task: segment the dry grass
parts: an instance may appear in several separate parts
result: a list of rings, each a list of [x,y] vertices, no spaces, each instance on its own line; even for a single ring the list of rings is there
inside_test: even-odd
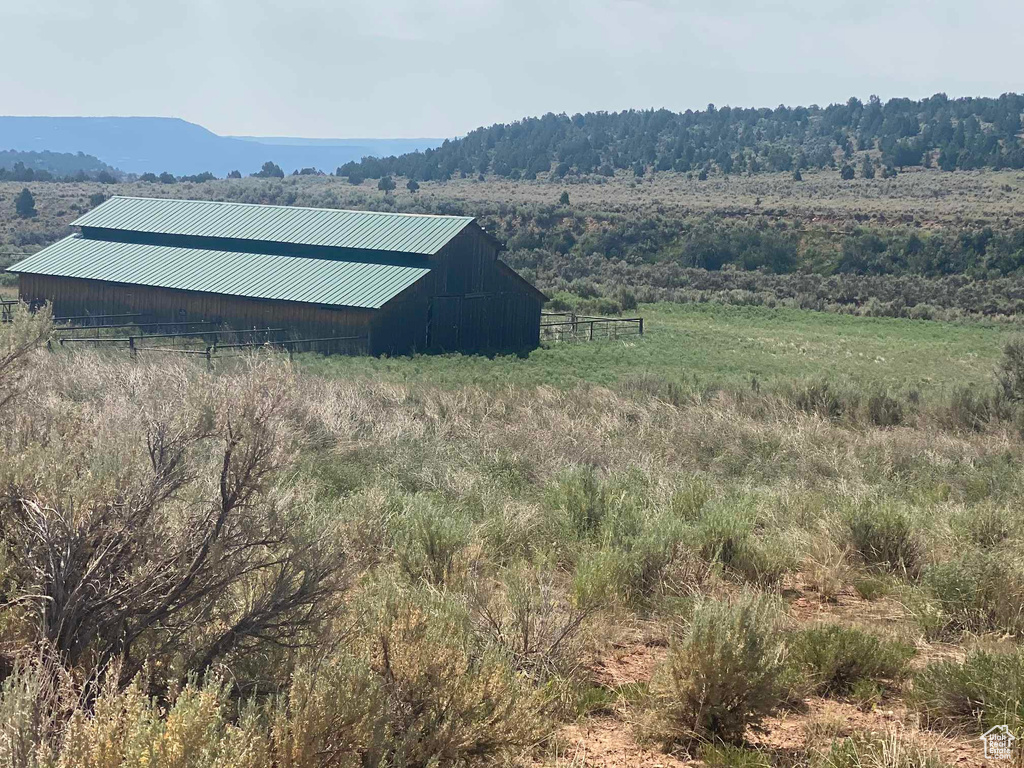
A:
[[[932,631],[986,605],[960,605],[955,590],[936,591],[932,574],[956,552],[998,552],[1006,570],[1020,569],[1024,539],[1004,522],[1024,497],[1020,471],[1024,442],[1011,422],[985,424],[980,431],[948,428],[939,412],[923,411],[901,427],[876,427],[867,417],[832,419],[777,393],[724,390],[672,403],[654,393],[594,386],[448,387],[317,376],[272,357],[223,361],[215,373],[185,362],[38,351],[21,371],[31,383],[0,414],[0,478],[6,493],[0,561],[0,733],[18,734],[17,750],[68,765],[128,765],[138,749],[157,751],[167,765],[293,765],[543,763],[621,754],[623,761],[667,762],[651,744],[638,745],[632,722],[680,722],[687,737],[741,742],[715,760],[898,766],[926,763],[910,742],[861,740],[837,747],[788,746],[786,718],[862,707],[865,731],[881,711],[904,710],[903,666],[870,667],[873,636],[911,641],[925,660],[947,653]],[[34,558],[8,512],[32,502],[40,511],[33,519],[55,527],[71,510],[103,547],[132,547],[134,567],[90,581],[97,589],[137,584],[141,575],[178,574],[176,562],[218,503],[216,466],[223,464],[225,445],[249,446],[246,403],[271,408],[259,421],[279,436],[257,493],[247,499],[204,578],[202,602],[145,625],[131,612],[116,626],[136,631],[130,648],[93,641],[76,651],[77,663],[53,662],[39,595],[53,594],[56,582],[47,558]],[[786,615],[757,624],[746,659],[771,658],[773,678],[758,690],[752,716],[701,719],[700,647],[732,659],[727,626],[709,620],[710,607],[766,599]],[[337,563],[318,615],[288,609],[237,644],[212,643],[227,626],[241,633],[302,583],[298,570],[285,580],[269,578],[277,562],[300,555],[303,563]],[[833,643],[809,666],[843,684],[821,686],[833,699],[802,698],[816,678],[789,664],[796,631],[826,621],[857,628],[856,643]],[[172,496],[152,498],[153,514],[131,531],[110,526],[145,497],[176,439],[201,428],[175,468],[181,479]],[[677,696],[668,702],[647,687],[669,638]],[[743,685],[746,677],[732,662],[715,666],[716,691]],[[244,544],[253,577],[237,580],[224,557]],[[985,631],[1014,631],[1013,616],[990,610]],[[972,757],[964,742],[935,734],[943,751]],[[615,672],[622,642],[634,649],[629,674]],[[988,576],[963,557],[960,576],[973,584]],[[947,690],[927,704],[933,722],[945,722],[938,708],[955,694]],[[866,600],[855,590],[872,579],[889,595]],[[940,639],[966,648],[978,640],[969,629]],[[132,603],[136,608],[152,597],[148,586]],[[869,696],[860,679],[880,686]],[[761,735],[743,726],[761,721]]]

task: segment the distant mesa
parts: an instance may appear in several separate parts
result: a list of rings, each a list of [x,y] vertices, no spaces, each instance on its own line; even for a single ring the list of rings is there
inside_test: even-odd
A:
[[[168,172],[177,175],[189,175],[209,171],[220,177],[237,168],[246,174],[257,171],[268,159],[287,171],[310,167],[330,172],[339,166],[368,155],[385,156],[421,150],[442,145],[443,139],[309,139],[286,137],[242,137],[220,136],[196,124],[176,118],[148,117],[36,117],[0,116],[0,150],[85,154],[127,173]]]

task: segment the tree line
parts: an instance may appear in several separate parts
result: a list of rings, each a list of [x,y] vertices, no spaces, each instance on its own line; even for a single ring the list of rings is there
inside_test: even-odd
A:
[[[726,107],[676,113],[664,109],[550,115],[476,129],[463,138],[445,141],[439,148],[384,158],[367,158],[340,166],[335,174],[363,179],[395,175],[421,180],[437,180],[488,173],[512,179],[532,179],[544,172],[558,177],[573,174],[614,175],[617,170],[631,170],[637,176],[659,171],[742,173],[797,172],[803,168],[844,168],[855,152],[875,151],[884,167],[937,166],[945,170],[983,168],[1024,168],[1024,145],[1020,139],[1024,96],[1011,93],[995,98],[948,98],[944,93],[917,101],[900,97],[884,103],[875,95],[865,103],[855,97],[840,105],[751,109]]]

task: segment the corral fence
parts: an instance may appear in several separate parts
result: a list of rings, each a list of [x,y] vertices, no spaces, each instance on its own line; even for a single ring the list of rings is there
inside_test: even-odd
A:
[[[595,316],[579,315],[573,313],[543,312],[541,320],[541,340],[551,342],[574,341],[592,341],[600,339],[616,339],[642,336],[644,332],[644,321],[643,317],[631,318],[615,318]]]
[[[55,325],[50,347],[73,348],[78,346],[105,347],[125,350],[133,357],[153,353],[165,353],[202,356],[209,360],[241,354],[247,349],[262,348],[282,349],[290,354],[300,352],[317,352],[323,354],[357,354],[366,352],[367,336],[320,336],[307,338],[290,336],[285,328],[267,328],[233,329],[215,322],[157,322],[149,323],[113,322],[116,316],[107,316],[108,323],[81,325],[70,323]]]

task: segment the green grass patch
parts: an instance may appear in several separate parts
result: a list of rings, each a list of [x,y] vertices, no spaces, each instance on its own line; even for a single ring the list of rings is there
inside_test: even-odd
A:
[[[323,374],[452,387],[466,385],[499,386],[510,384],[572,386],[582,382],[611,386],[641,376],[664,380],[663,390],[677,400],[712,385],[787,385],[796,380],[841,382],[844,389],[861,387],[895,393],[951,392],[957,386],[994,383],[993,372],[1009,332],[996,324],[977,323],[959,324],[907,319],[860,317],[786,308],[663,303],[641,306],[636,313],[645,316],[646,336],[607,341],[553,344],[522,357],[451,355],[385,359],[297,356],[303,368]],[[881,419],[896,420],[881,403],[875,403]]]

